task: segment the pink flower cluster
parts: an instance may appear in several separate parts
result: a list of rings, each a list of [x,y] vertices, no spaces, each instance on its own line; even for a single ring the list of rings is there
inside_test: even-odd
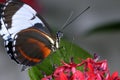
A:
[[[44,80],[120,80],[120,77],[118,76],[118,72],[114,72],[111,76],[108,68],[107,60],[106,62],[106,60],[98,61],[98,57],[93,58],[95,59],[89,58],[85,59],[87,60],[82,60],[82,62],[77,64],[72,61],[69,63],[65,63],[63,60],[62,63],[63,65],[56,68],[53,74],[48,76],[46,76],[43,78],[41,79]],[[78,67],[82,67],[85,68],[81,71],[77,69]]]

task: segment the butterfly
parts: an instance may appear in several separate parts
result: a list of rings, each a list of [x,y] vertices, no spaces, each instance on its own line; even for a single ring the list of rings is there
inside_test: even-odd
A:
[[[86,8],[82,13],[81,13],[73,19],[74,20],[69,21],[72,15],[70,16],[64,25],[62,29],[55,34],[53,34],[49,26],[45,20],[30,6],[24,3],[19,1],[20,0],[9,0],[2,6],[1,11],[2,11],[1,13],[0,24],[1,22],[0,30],[0,34],[4,40],[4,45],[8,54],[12,60],[16,61],[15,62],[24,66],[33,66],[40,63],[42,61],[47,57],[53,52],[60,48],[59,47],[60,40],[63,35],[62,30],[63,30],[70,24],[74,21],[82,14],[91,7]]]
[[[39,63],[49,55],[51,54],[49,53],[56,51],[59,47],[60,38],[61,38],[60,32],[59,32],[55,35],[53,35],[50,29],[48,24],[45,21],[33,8],[28,5],[24,3],[19,1],[10,0],[6,2],[2,8],[1,18],[1,22],[0,33],[2,37],[4,40],[4,44],[8,54],[11,58],[13,60],[19,64],[27,66],[33,66]]]

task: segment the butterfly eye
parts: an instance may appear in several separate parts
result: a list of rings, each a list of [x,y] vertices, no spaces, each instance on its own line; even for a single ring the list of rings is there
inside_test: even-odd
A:
[[[59,43],[62,36],[63,36],[63,32],[59,31],[56,33],[57,41],[55,41]]]
[[[59,31],[57,33],[57,37],[60,38],[63,36],[63,32]]]

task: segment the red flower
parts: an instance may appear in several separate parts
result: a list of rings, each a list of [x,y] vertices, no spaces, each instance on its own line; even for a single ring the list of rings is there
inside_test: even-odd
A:
[[[110,78],[109,80],[120,80],[120,77],[118,76],[118,72],[114,72]]]
[[[58,77],[57,75],[54,79],[57,80],[68,80],[67,77],[64,72],[60,72]]]
[[[120,77],[118,76],[118,72],[114,72],[111,77],[110,75],[110,71],[109,73],[108,65],[106,60],[98,61],[97,57],[93,58],[95,59],[90,58],[86,58],[88,59],[82,61],[81,63],[77,64],[72,61],[69,63],[68,64],[63,61],[62,62],[63,65],[59,67],[57,67],[52,75],[51,74],[52,79],[57,80],[120,80]],[[82,67],[80,66],[84,66],[84,70],[83,72],[79,70],[77,70],[77,67]],[[47,76],[45,80],[48,80]]]
[[[83,74],[81,71],[77,70],[78,71],[74,71],[76,72],[72,75],[70,80],[85,80],[84,72]],[[68,79],[67,78],[67,80],[68,80]]]

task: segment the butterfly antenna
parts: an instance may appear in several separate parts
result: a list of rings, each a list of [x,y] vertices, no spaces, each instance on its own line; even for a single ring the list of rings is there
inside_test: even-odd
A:
[[[73,14],[73,10],[70,14],[70,15],[67,19],[66,21],[61,28],[60,31],[65,27],[70,20]]]
[[[73,14],[73,12],[71,12],[71,14],[63,26],[61,30],[60,30],[56,33],[57,41],[55,41],[59,43],[61,38],[63,35],[63,30],[69,26],[67,25],[69,25],[73,22],[80,16],[90,8],[90,6],[89,6],[78,15],[73,19],[70,21],[69,21],[71,18]]]
[[[69,26],[67,25],[69,25],[73,22],[80,16],[90,8],[90,6],[89,6],[78,15],[68,23],[68,22],[70,19],[72,15],[71,13],[71,15],[68,19],[64,25],[65,26],[61,28],[63,29],[59,30],[62,31],[66,28]]]

